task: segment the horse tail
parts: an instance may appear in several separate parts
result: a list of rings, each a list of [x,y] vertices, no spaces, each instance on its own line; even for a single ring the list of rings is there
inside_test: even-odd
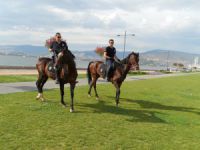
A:
[[[92,63],[94,62],[92,61],[90,62],[89,63],[87,69],[87,73],[88,83],[89,85],[92,80],[90,69],[91,62]]]

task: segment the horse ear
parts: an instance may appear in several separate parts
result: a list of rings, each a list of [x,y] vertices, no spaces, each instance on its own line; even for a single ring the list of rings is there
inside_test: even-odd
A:
[[[135,53],[133,50],[132,53],[137,55],[138,57],[139,55],[139,53]]]

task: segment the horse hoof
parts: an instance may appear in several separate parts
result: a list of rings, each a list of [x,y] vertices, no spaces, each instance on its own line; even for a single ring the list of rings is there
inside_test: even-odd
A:
[[[99,100],[99,97],[96,97],[96,100]]]
[[[36,100],[40,100],[41,99],[41,95],[37,95],[36,98]]]
[[[44,101],[43,94],[42,93],[38,93],[37,97],[36,95],[36,100],[39,100]]]
[[[70,108],[70,113],[74,112],[74,110]]]
[[[63,108],[66,108],[67,106],[68,105],[63,105],[62,103]]]
[[[43,103],[45,100],[42,96],[40,99]]]
[[[90,93],[89,95],[88,93],[88,97],[91,97]]]

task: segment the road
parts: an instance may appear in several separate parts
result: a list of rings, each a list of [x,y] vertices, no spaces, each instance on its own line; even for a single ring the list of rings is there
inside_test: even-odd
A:
[[[16,83],[0,83],[0,94],[4,94],[20,92],[35,91],[37,90],[35,84],[35,82],[18,82]],[[141,80],[145,80],[153,78],[160,78],[176,76],[185,76],[193,74],[198,74],[196,73],[179,73],[175,74],[170,74],[152,75],[148,75],[132,76],[128,76],[125,81]],[[59,85],[57,85],[51,80],[52,81],[47,81],[47,82],[44,86],[44,90],[46,89],[50,89],[59,88]],[[78,82],[77,86],[86,85],[87,85],[87,79],[78,79],[79,83]],[[98,84],[107,84],[109,83],[102,79],[99,79],[98,82]],[[69,85],[70,84],[66,84],[65,87],[68,87]]]

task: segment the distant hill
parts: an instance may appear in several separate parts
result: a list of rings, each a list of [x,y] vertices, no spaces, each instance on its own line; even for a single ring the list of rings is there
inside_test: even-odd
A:
[[[43,46],[39,46],[25,45],[18,45],[20,46],[10,45],[12,46],[8,45],[10,46],[0,46],[0,53],[2,53],[10,55],[22,55],[33,56],[37,56],[44,55],[48,53],[47,50],[48,49]]]
[[[8,45],[9,46],[0,46],[0,55],[7,55],[24,56],[31,56],[35,57],[42,56],[48,56],[50,54],[47,49],[43,46],[39,46],[25,45],[21,45],[17,46],[13,45],[12,46]],[[84,59],[101,59],[94,51],[94,50],[76,51],[71,50],[75,55],[77,58]],[[117,52],[117,56],[118,54],[119,58],[122,58],[123,56],[123,52]],[[125,55],[128,55],[129,52],[126,52]]]
[[[167,61],[172,67],[173,63],[181,63],[185,65],[186,66],[193,63],[195,57],[200,57],[200,54],[194,54],[177,51],[169,50],[152,50],[142,53],[140,58],[142,63],[145,64],[158,65],[158,64],[162,66],[166,66],[167,65]]]
[[[163,50],[157,49],[155,50],[150,50],[146,52],[140,53],[140,63],[141,65],[154,66],[167,66],[167,61],[169,66],[173,66],[173,63],[181,63],[185,65],[185,66],[193,63],[195,57],[200,57],[200,54],[193,54],[182,52],[170,50]],[[50,54],[47,49],[43,46],[22,45],[17,46],[13,46],[7,45],[9,46],[0,46],[0,55],[7,55],[26,56],[34,57],[45,56],[49,56]],[[97,55],[94,51],[95,50],[75,51],[71,50],[75,55],[77,59],[84,60],[90,60],[103,59]],[[117,51],[117,56],[122,59],[123,55],[123,51]],[[126,52],[125,53],[125,58],[130,52],[128,51]]]

